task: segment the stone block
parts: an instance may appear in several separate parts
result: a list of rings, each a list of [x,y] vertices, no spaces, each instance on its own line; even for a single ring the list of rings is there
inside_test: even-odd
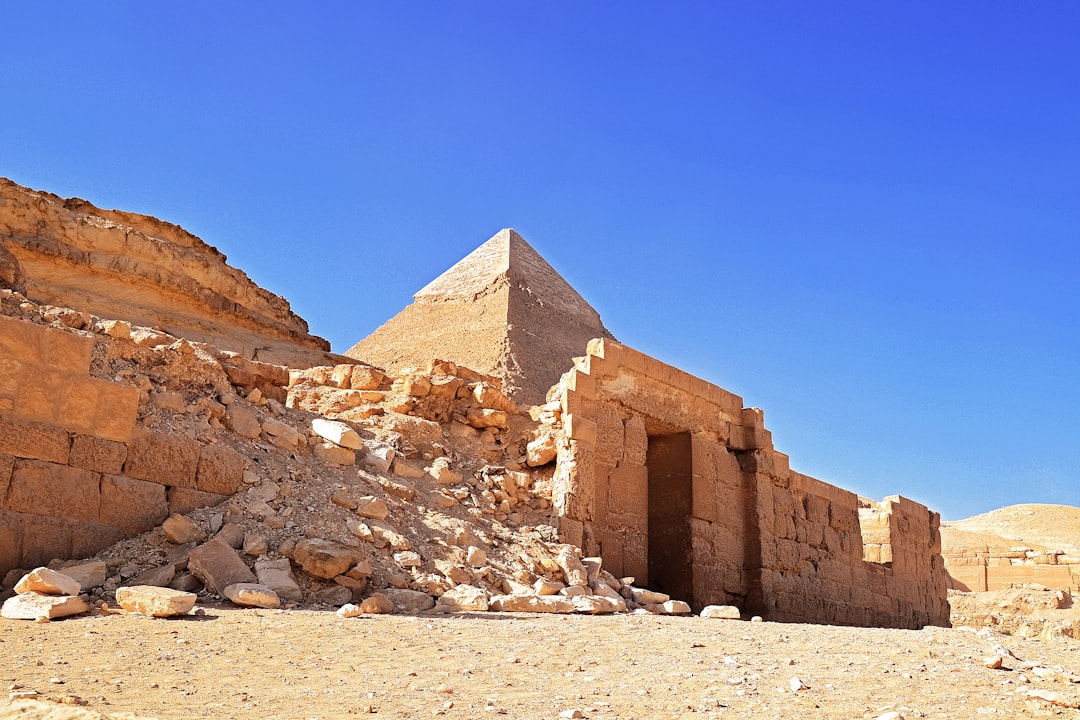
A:
[[[200,491],[220,495],[231,495],[237,492],[243,485],[244,459],[242,455],[228,447],[217,445],[204,445],[200,451],[195,482],[195,488]]]
[[[169,617],[189,614],[194,606],[198,596],[194,593],[181,591],[165,587],[137,585],[118,588],[115,593],[116,600],[121,607],[130,612],[135,612],[154,617]]]
[[[54,559],[71,557],[73,523],[64,519],[23,513],[10,513],[16,517],[20,538],[20,561],[18,565],[22,567],[29,567],[47,564]]]
[[[99,516],[99,475],[86,470],[35,460],[17,460],[13,468],[5,508],[14,512],[78,520],[97,521]]]
[[[221,594],[227,586],[237,583],[255,583],[257,580],[255,576],[231,546],[219,537],[216,537],[191,551],[189,558],[189,569],[212,593]]]
[[[46,461],[66,465],[69,461],[70,439],[67,432],[62,429],[34,422],[21,421],[8,417],[0,417],[0,453],[22,458]]]
[[[40,332],[45,332],[40,339],[40,351],[39,362],[73,373],[88,374],[93,346],[94,339],[50,328],[41,328],[34,326]]]
[[[303,598],[303,593],[292,572],[290,561],[286,558],[275,559],[261,558],[255,562],[255,570],[259,584],[269,587],[283,600],[290,602],[300,602]]]
[[[59,571],[78,582],[82,591],[102,586],[106,579],[107,567],[104,561],[97,560],[89,560],[85,561],[78,561],[60,566]]]
[[[167,492],[168,514],[185,514],[199,508],[216,506],[231,496],[185,488],[171,487]]]
[[[161,524],[168,516],[165,486],[157,483],[123,476],[108,475],[101,478],[101,503],[100,522],[116,528],[129,535],[145,532]]]
[[[108,440],[88,434],[76,434],[72,440],[68,463],[75,467],[100,473],[109,474],[118,474],[122,472],[123,465],[127,455],[127,447],[124,443]]]
[[[22,577],[16,584],[14,588],[16,593],[21,594],[35,592],[47,595],[78,595],[81,589],[80,583],[73,578],[61,572],[44,567],[38,567]]]
[[[124,468],[125,473],[131,478],[153,482],[163,485],[197,489],[196,476],[202,445],[193,439],[145,430],[135,432],[128,447],[128,453]]]
[[[66,596],[46,595],[33,592],[16,595],[5,601],[0,612],[0,616],[6,619],[17,619],[36,620],[40,618],[53,619],[84,613],[90,609],[88,604],[77,596]]]
[[[92,433],[102,438],[119,442],[128,442],[132,437],[138,405],[139,390],[134,387],[96,380],[92,380],[97,389],[97,405],[94,420],[90,429]]]

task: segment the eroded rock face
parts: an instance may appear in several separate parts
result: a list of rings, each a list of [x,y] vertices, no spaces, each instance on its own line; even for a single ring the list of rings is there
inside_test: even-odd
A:
[[[291,311],[288,301],[254,284],[245,273],[226,264],[226,256],[179,226],[139,214],[101,209],[79,198],[66,199],[24,187],[0,177],[0,286],[19,290],[40,302],[72,308],[111,318],[122,318],[138,325],[167,328],[170,333],[195,341],[208,342],[270,363],[312,365],[330,348],[327,341],[309,334],[306,322]]]

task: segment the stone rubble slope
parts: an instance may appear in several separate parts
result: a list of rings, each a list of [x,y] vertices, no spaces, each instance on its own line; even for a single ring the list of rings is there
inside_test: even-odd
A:
[[[616,578],[603,570],[600,558],[583,558],[577,548],[559,543],[551,506],[552,465],[562,434],[558,402],[524,411],[502,393],[500,381],[441,360],[391,376],[360,363],[290,370],[164,333],[63,308],[38,305],[13,290],[3,290],[0,299],[3,315],[95,337],[91,375],[139,389],[138,427],[227,449],[244,459],[242,488],[216,504],[169,516],[154,530],[122,540],[85,560],[55,559],[49,566],[82,579],[82,598],[102,612],[173,607],[174,599],[145,595],[153,587],[254,607],[355,606],[371,612],[483,610],[598,613],[637,611],[664,614],[689,614],[687,603],[632,586],[633,578]],[[29,569],[10,571],[2,585],[10,589]]]

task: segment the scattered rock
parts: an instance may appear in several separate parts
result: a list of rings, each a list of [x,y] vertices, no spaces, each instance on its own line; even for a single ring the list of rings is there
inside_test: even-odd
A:
[[[78,596],[50,595],[29,591],[12,597],[6,600],[0,610],[0,617],[8,619],[16,619],[37,620],[43,618],[49,620],[83,613],[89,610],[88,604]]]
[[[189,571],[196,577],[212,592],[220,595],[228,585],[239,583],[253,583],[257,580],[248,567],[231,546],[222,539],[219,535],[191,551],[188,564]]]
[[[279,596],[269,587],[255,583],[237,583],[227,586],[224,590],[224,596],[237,605],[244,606],[266,608],[277,608],[281,604]]]
[[[459,585],[443,593],[437,601],[437,605],[446,608],[451,611],[488,611],[487,593],[481,588],[469,585]]]
[[[33,592],[45,595],[78,595],[81,589],[80,584],[68,575],[45,567],[38,567],[20,579],[14,589],[16,593],[21,594]]]
[[[198,596],[194,593],[180,591],[165,587],[137,585],[118,588],[115,594],[117,603],[125,610],[155,617],[168,617],[188,614],[195,605]]]
[[[741,611],[736,606],[720,605],[709,605],[701,610],[700,617],[704,618],[719,619],[728,619],[737,620],[741,619]]]

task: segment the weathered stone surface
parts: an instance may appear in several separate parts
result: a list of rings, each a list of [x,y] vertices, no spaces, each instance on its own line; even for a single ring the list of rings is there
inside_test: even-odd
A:
[[[418,612],[431,609],[435,606],[435,601],[431,596],[426,593],[407,589],[389,588],[381,592],[393,602],[395,610],[403,612]]]
[[[130,580],[130,585],[164,587],[169,587],[175,578],[176,572],[175,566],[171,564],[148,569],[140,573]]]
[[[188,568],[210,591],[220,595],[228,585],[236,583],[256,583],[256,578],[234,549],[220,537],[215,537],[190,552]]]
[[[576,612],[572,600],[559,595],[541,597],[534,595],[498,595],[489,598],[489,609],[494,611],[513,612],[562,613],[566,614]]]
[[[389,510],[384,499],[373,496],[363,496],[355,499],[357,504],[355,510],[356,514],[361,517],[378,520],[385,520],[389,514]]]
[[[198,596],[194,593],[181,591],[166,587],[137,585],[117,588],[115,595],[117,602],[125,610],[155,617],[169,617],[188,614],[195,605]]]
[[[14,589],[16,593],[21,594],[32,592],[47,595],[78,595],[81,589],[80,584],[73,578],[63,573],[44,567],[38,567],[21,578],[16,584]]]
[[[281,603],[280,598],[272,588],[256,583],[237,583],[227,586],[224,590],[224,596],[235,604],[248,607],[275,608],[279,607]]]
[[[328,441],[342,447],[357,450],[365,449],[365,445],[359,434],[346,423],[322,418],[317,418],[311,421],[311,429],[318,435]]]
[[[206,535],[193,521],[182,515],[173,514],[162,523],[162,530],[166,540],[177,545],[203,541]]]
[[[741,619],[741,612],[738,607],[719,605],[709,605],[701,610],[700,617],[704,618],[721,619],[730,619],[737,620]]]
[[[655,604],[659,605],[670,600],[670,596],[664,593],[657,592],[643,588],[639,588],[631,587],[632,598],[635,603],[642,605]]]
[[[440,457],[434,460],[427,470],[428,474],[440,485],[460,484],[464,479],[462,474],[452,469],[451,462],[448,458]]]
[[[537,467],[545,465],[555,460],[557,453],[557,447],[553,436],[549,434],[545,434],[540,437],[529,442],[526,447],[527,464],[531,467]]]
[[[588,585],[588,573],[582,562],[571,553],[567,551],[563,551],[558,554],[556,558],[556,562],[563,573],[568,586],[581,586],[583,587]]]
[[[241,454],[230,448],[220,445],[207,445],[202,447],[197,468],[196,489],[203,492],[221,495],[230,495],[240,490],[243,485],[244,459]]]
[[[98,560],[89,560],[63,566],[57,570],[63,574],[73,579],[79,583],[81,590],[88,590],[102,586],[106,579],[107,568],[105,562]]]
[[[294,551],[294,559],[306,572],[317,577],[329,579],[343,574],[350,569],[356,560],[355,553],[351,548],[332,541],[317,539],[305,539],[296,544]]]
[[[250,439],[259,438],[262,429],[260,422],[253,412],[237,404],[229,405],[223,422],[227,428],[241,437]]]
[[[5,601],[0,612],[0,617],[8,619],[19,619],[36,620],[40,618],[54,619],[78,614],[89,611],[87,603],[77,596],[47,595],[34,592],[28,592],[14,596]]]
[[[609,597],[594,595],[581,595],[570,599],[576,612],[587,614],[604,614],[620,612],[625,612],[627,608],[625,602],[622,598],[614,599]]]
[[[75,467],[106,474],[120,474],[127,456],[127,444],[108,440],[87,434],[77,434],[73,436],[69,457],[69,464]]]
[[[488,605],[487,592],[481,588],[468,585],[458,585],[443,593],[437,601],[437,605],[446,608],[451,611],[488,611]]]
[[[292,312],[287,301],[255,285],[246,274],[228,265],[224,255],[176,225],[135,213],[102,209],[77,198],[65,199],[0,179],[0,206],[4,206],[4,244],[21,266],[26,292],[41,302],[66,308],[77,297],[79,309],[107,318],[121,318],[147,328],[165,327],[185,338],[251,354],[257,349],[263,361],[319,364],[312,359],[326,357],[329,343],[308,333],[307,323]]]
[[[258,584],[268,587],[275,592],[280,599],[289,602],[300,602],[303,598],[303,593],[292,572],[290,561],[286,558],[275,559],[261,558],[255,563],[255,568]]]
[[[356,454],[354,450],[342,447],[330,442],[325,442],[314,445],[312,449],[316,458],[324,462],[347,466],[355,464],[356,458]]]
[[[138,430],[134,434],[130,442],[123,472],[130,478],[149,481],[165,486],[176,486],[196,489],[195,479],[202,445],[197,441],[190,438],[147,430]]]
[[[549,580],[545,578],[540,578],[534,583],[533,587],[536,594],[540,596],[558,595],[566,586],[563,582]]]
[[[248,532],[244,537],[242,549],[245,554],[256,557],[264,555],[268,552],[268,542],[265,536]]]
[[[485,550],[477,546],[470,546],[467,551],[466,557],[466,561],[469,566],[476,568],[483,567],[487,562],[487,554]]]
[[[361,602],[359,606],[361,612],[369,614],[386,614],[393,613],[395,608],[395,602],[384,592],[379,592],[372,595]]]

